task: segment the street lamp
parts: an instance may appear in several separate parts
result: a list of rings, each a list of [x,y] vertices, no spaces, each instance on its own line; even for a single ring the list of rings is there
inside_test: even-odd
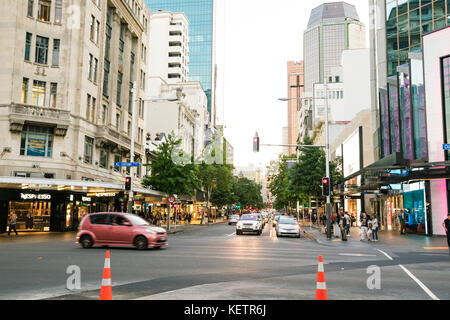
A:
[[[329,82],[325,81],[325,98],[279,98],[278,100],[284,102],[294,100],[321,100],[325,99],[326,104],[325,107],[326,111],[325,112],[325,125],[326,147],[325,145],[326,153],[326,177],[330,178],[330,152],[329,133],[328,104],[328,83]],[[327,197],[326,211],[327,221],[327,238],[331,240],[331,194],[328,194]]]
[[[138,82],[134,81],[132,91],[132,104],[131,111],[132,119],[131,138],[130,159],[130,163],[134,163],[135,139],[135,127],[136,115],[135,111],[137,99],[137,83]],[[176,98],[171,98],[167,99],[156,97],[149,97],[142,101],[147,102],[174,102],[179,101],[178,97]],[[133,202],[134,198],[133,185],[132,180],[129,193],[129,198],[128,213],[132,213]],[[133,167],[130,167],[130,173],[133,180],[134,175],[133,171]],[[168,221],[170,221],[170,205],[169,208],[169,217]],[[168,227],[170,230],[170,226],[168,223]]]

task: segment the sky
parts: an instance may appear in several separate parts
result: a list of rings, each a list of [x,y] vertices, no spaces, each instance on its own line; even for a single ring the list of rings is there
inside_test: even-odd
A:
[[[250,164],[265,167],[282,152],[282,148],[274,147],[261,147],[261,153],[253,153],[253,137],[257,131],[262,144],[282,144],[282,127],[287,126],[287,103],[278,101],[279,98],[287,96],[287,61],[303,61],[303,34],[308,22],[311,10],[325,2],[336,2],[334,1],[308,0],[217,0],[216,42],[216,61],[218,68],[217,99],[217,113],[219,124],[225,124],[225,136],[233,146],[235,166],[246,166]],[[351,0],[345,1],[356,6],[360,18],[368,31],[369,11],[368,0]]]

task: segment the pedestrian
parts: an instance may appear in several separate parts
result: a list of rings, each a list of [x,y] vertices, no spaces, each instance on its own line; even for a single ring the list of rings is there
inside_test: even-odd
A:
[[[361,223],[360,231],[361,239],[360,241],[364,241],[368,231],[368,223],[370,219],[367,214],[368,213],[363,212],[362,214],[361,221],[360,219]]]
[[[450,214],[449,212],[447,219],[444,220],[443,224],[442,224],[446,232],[448,245],[449,247],[449,251],[450,249]]]
[[[346,220],[346,236],[349,237],[350,237],[350,230],[351,224],[351,220],[350,216],[347,211],[344,213],[344,217]]]
[[[377,218],[376,219],[375,215],[372,221],[372,240],[376,242],[378,241],[378,234],[379,226]]]
[[[343,212],[341,211],[339,219],[339,224],[341,232],[342,240],[343,241],[347,241],[347,220]]]
[[[400,225],[400,233],[401,235],[406,234],[406,228],[405,215],[403,210],[400,210],[399,214],[398,212],[398,218]]]
[[[18,218],[14,211],[11,211],[11,214],[9,220],[9,225],[8,236],[10,236],[11,230],[14,230],[16,234],[17,237],[18,233],[16,229],[17,218]]]

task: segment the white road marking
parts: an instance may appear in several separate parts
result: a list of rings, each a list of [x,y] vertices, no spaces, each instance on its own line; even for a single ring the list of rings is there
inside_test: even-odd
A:
[[[226,236],[229,237],[236,235],[236,232],[233,232],[233,233]]]
[[[419,285],[433,300],[440,300],[437,296],[432,293],[430,289],[429,289],[417,278],[407,269],[402,265],[398,265]]]
[[[363,257],[376,257],[376,255],[372,255],[360,254],[342,253],[341,253],[338,255],[344,256],[348,256]]]
[[[385,255],[388,259],[393,260],[393,258],[388,255],[388,254],[383,251],[379,249],[377,249],[378,251]]]

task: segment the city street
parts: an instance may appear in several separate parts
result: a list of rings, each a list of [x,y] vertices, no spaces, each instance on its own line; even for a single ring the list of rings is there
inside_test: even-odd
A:
[[[157,250],[139,251],[133,248],[111,248],[111,266],[113,299],[174,300],[266,300],[315,299],[318,255],[323,255],[328,298],[352,300],[381,299],[410,300],[450,299],[450,284],[447,280],[450,269],[450,256],[447,250],[426,250],[428,238],[423,237],[416,241],[401,241],[395,244],[393,239],[372,243],[362,242],[353,238],[347,242],[329,241],[317,231],[308,227],[303,228],[313,236],[304,236],[300,239],[277,237],[269,222],[261,236],[252,235],[236,236],[235,227],[222,223],[206,227],[197,227],[169,236],[169,247]],[[69,299],[73,300],[98,299],[105,257],[106,248],[83,249],[75,243],[74,233],[59,234],[0,238],[0,253],[2,281],[0,281],[0,299]],[[75,264],[81,268],[81,290],[72,292],[66,289],[67,267]],[[369,266],[381,267],[381,289],[368,290],[367,280],[371,275],[366,272]]]

